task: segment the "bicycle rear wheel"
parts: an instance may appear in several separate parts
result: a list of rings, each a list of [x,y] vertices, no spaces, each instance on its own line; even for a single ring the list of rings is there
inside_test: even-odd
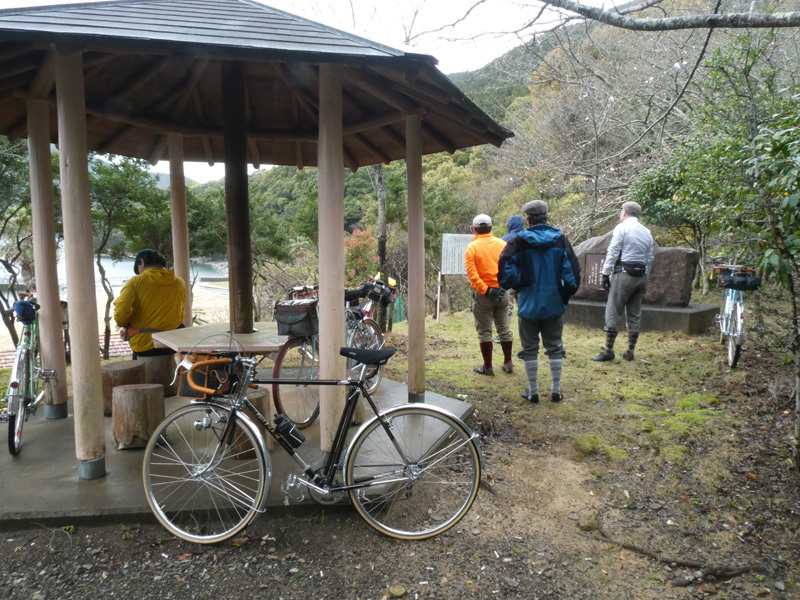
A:
[[[289,379],[313,381],[319,379],[319,351],[317,337],[291,339],[284,345],[276,358],[273,373],[273,379]],[[293,383],[281,383],[272,385],[274,404],[277,412],[286,416],[299,428],[305,428],[315,421],[319,412],[319,386]]]
[[[731,316],[731,325],[728,337],[728,348],[727,357],[730,368],[734,368],[737,366],[741,353],[744,336],[744,326],[742,314],[743,307],[737,303],[733,303],[733,313]]]
[[[27,406],[30,401],[31,366],[29,360],[29,351],[22,347],[16,354],[14,367],[12,371],[12,379],[18,382],[17,386],[8,398],[8,447],[10,454],[16,456],[19,451],[24,423],[27,419]]]
[[[352,348],[369,349],[377,350],[382,348],[383,344],[383,337],[377,322],[370,318],[364,318],[359,325],[352,330],[347,341],[347,346]],[[368,365],[364,372],[365,385],[367,392],[371,394],[377,389],[381,381],[382,377],[383,365]],[[347,364],[347,370],[358,371],[355,376],[360,376],[361,363],[356,363],[353,359],[348,359]]]
[[[246,527],[257,514],[265,497],[271,475],[267,456],[263,454],[254,433],[238,419],[230,436],[222,439],[230,414],[227,408],[214,404],[194,404],[177,410],[166,418],[154,432],[146,448],[143,463],[143,482],[148,503],[159,522],[174,535],[189,542],[206,544],[219,542],[233,537]]]
[[[477,494],[481,472],[479,451],[468,428],[446,411],[423,405],[415,406],[406,405],[381,412],[390,424],[390,434],[376,417],[359,430],[348,449],[345,472],[346,485],[366,485],[349,491],[351,499],[357,510],[370,526],[389,536],[401,539],[425,539],[441,533],[452,527],[468,512]]]

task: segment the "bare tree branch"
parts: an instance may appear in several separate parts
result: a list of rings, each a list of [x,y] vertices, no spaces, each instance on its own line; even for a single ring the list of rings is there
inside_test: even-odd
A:
[[[615,9],[610,10],[584,5],[574,0],[540,0],[546,5],[575,13],[587,18],[620,28],[639,31],[664,31],[688,29],[701,29],[722,27],[727,28],[772,28],[795,27],[800,25],[800,12],[775,14],[757,13],[709,14],[655,18],[629,18]],[[654,3],[646,3],[629,11],[639,13],[641,9],[650,7]]]

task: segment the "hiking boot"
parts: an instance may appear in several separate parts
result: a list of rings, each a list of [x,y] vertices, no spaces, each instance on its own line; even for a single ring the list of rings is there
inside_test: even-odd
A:
[[[538,404],[539,402],[539,397],[538,393],[536,394],[531,394],[529,389],[527,390],[526,390],[521,393],[521,397],[529,401],[534,404]]]
[[[560,392],[552,392],[551,395],[551,400],[553,403],[557,403],[562,401],[563,399],[563,394]]]
[[[509,374],[513,372],[513,364],[510,360],[509,362],[503,363],[501,369],[502,367],[502,371]]]
[[[614,360],[615,356],[613,350],[608,350],[604,347],[597,356],[591,358],[592,361],[597,361],[601,362],[606,361],[610,361]]]
[[[480,365],[473,368],[474,372],[480,374],[489,376],[493,376],[495,375],[494,371],[492,367],[488,367],[484,365]]]
[[[633,361],[634,359],[634,351],[629,349],[624,351],[621,355],[621,357],[627,361]]]

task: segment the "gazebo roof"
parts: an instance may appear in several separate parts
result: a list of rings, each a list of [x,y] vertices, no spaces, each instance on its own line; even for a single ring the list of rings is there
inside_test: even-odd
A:
[[[246,63],[247,82],[248,162],[255,164],[316,165],[319,110],[318,67],[322,62],[340,65],[343,81],[344,163],[352,169],[405,157],[405,115],[423,114],[423,154],[489,143],[498,146],[513,133],[496,124],[439,71],[432,56],[404,52],[247,0],[114,0],[106,2],[25,9],[0,10],[0,133],[14,137],[26,137],[26,99],[36,96],[52,100],[51,141],[56,142],[54,71],[48,50],[56,44],[83,49],[88,139],[89,149],[158,161],[166,157],[166,133],[175,132],[183,134],[185,161],[224,161],[221,66],[226,60]]]

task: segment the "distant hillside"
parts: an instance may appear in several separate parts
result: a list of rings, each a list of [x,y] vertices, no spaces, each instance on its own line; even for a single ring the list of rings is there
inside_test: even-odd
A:
[[[168,190],[170,187],[170,175],[165,173],[150,173],[158,179],[157,188],[159,189]],[[186,178],[186,185],[197,184],[197,182],[189,178]]]

